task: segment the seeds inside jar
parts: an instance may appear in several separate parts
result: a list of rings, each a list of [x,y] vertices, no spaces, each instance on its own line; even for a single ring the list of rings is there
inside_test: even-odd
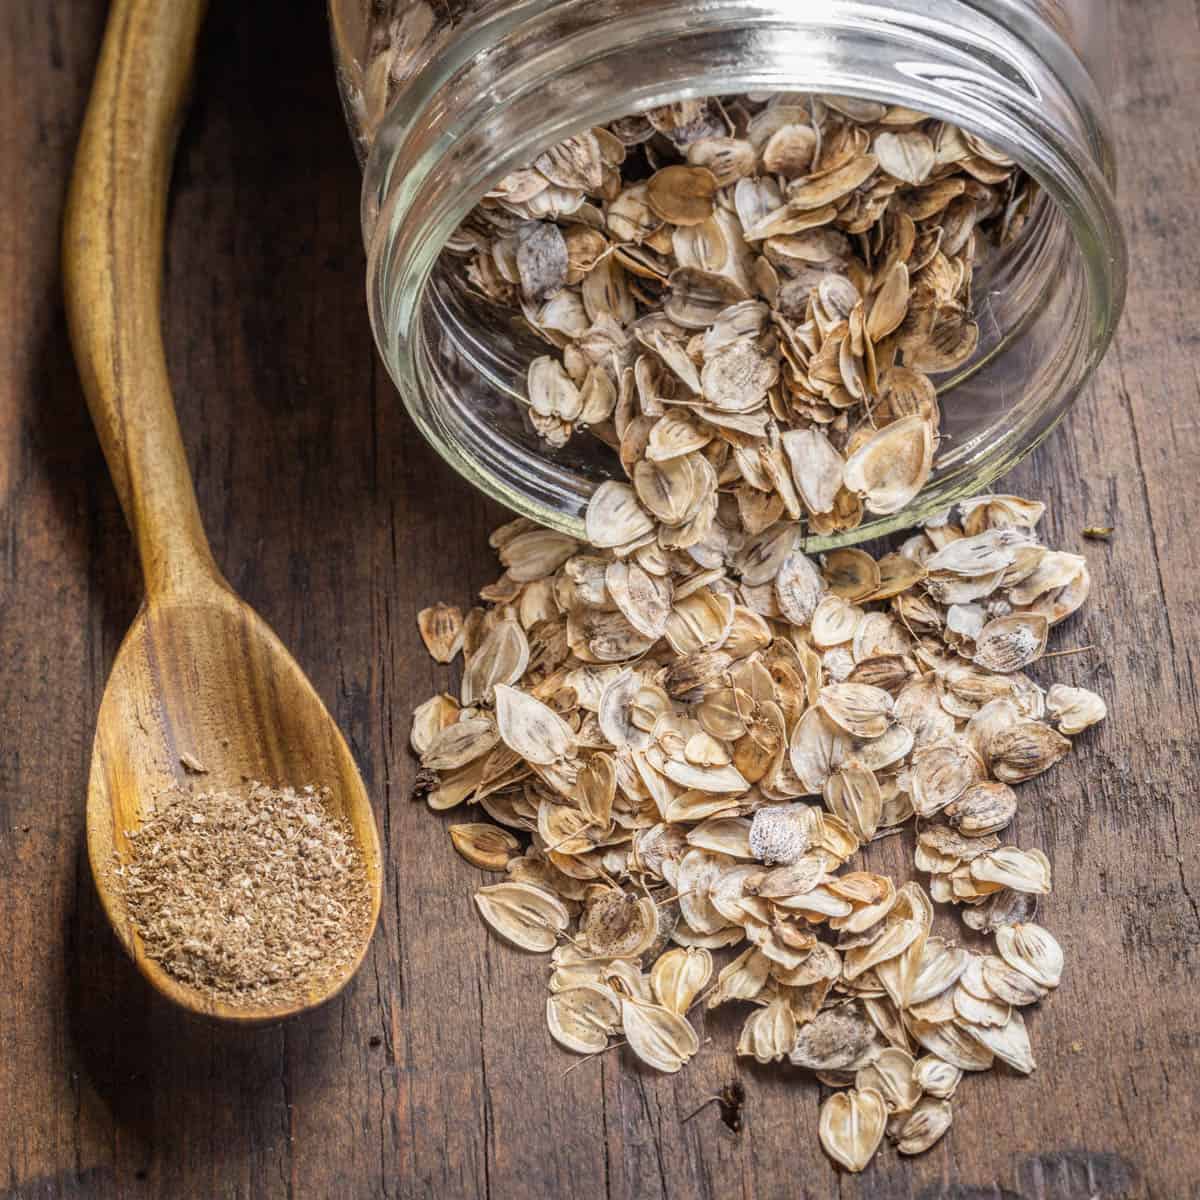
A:
[[[971,288],[976,266],[1020,233],[1035,187],[1009,158],[974,135],[909,109],[833,96],[786,93],[765,100],[744,95],[682,102],[579,133],[500,181],[465,221],[446,252],[475,296],[520,319],[547,348],[529,361],[524,396],[528,421],[548,447],[561,448],[581,429],[609,446],[673,549],[689,549],[710,537],[723,498],[761,529],[784,517],[823,535],[852,530],[865,516],[901,512],[929,482],[941,420],[935,380],[963,367],[981,347]]]

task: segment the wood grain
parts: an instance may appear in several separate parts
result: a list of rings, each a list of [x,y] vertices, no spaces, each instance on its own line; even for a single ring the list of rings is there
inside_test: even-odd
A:
[[[1029,1081],[1000,1076],[966,1084],[946,1143],[910,1164],[889,1153],[863,1180],[835,1174],[814,1141],[819,1088],[788,1073],[734,1063],[732,1022],[710,1022],[700,1058],[678,1078],[653,1078],[616,1051],[564,1075],[574,1059],[553,1049],[540,1023],[544,966],[490,940],[470,910],[477,875],[451,851],[442,820],[407,800],[413,777],[405,713],[454,675],[426,661],[415,630],[416,610],[438,598],[462,603],[494,575],[485,533],[501,516],[451,475],[413,435],[373,356],[363,305],[355,162],[341,124],[319,6],[215,0],[201,49],[198,103],[184,131],[169,229],[165,344],[212,547],[233,583],[296,651],[348,737],[383,824],[389,891],[366,970],[334,1004],[294,1026],[221,1032],[193,1025],[149,993],[106,930],[88,876],[81,841],[89,733],[108,666],[138,600],[131,547],[69,364],[54,264],[61,197],[105,12],[102,0],[11,0],[0,8],[0,213],[0,771],[0,1195],[11,1197],[526,1197],[1045,1200],[1194,1197],[1200,1177],[1200,1024],[1193,983],[1200,956],[1196,542],[1190,528],[1200,472],[1195,194],[1200,182],[1200,15],[1186,0],[1117,5],[1119,64],[1112,97],[1134,269],[1126,321],[1093,389],[1011,486],[1050,501],[1047,537],[1090,559],[1094,598],[1057,638],[1099,650],[1046,663],[1039,677],[1099,687],[1113,715],[1050,774],[1023,788],[1017,840],[1047,848],[1057,871],[1046,918],[1070,955],[1064,988],[1030,1022],[1041,1069]],[[730,1133],[714,1104],[682,1120],[734,1076],[747,1086],[742,1133]],[[1082,527],[1115,524],[1112,544],[1084,542]]]

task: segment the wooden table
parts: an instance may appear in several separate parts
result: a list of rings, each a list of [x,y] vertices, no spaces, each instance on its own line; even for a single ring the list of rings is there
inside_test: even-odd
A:
[[[373,353],[363,300],[356,169],[341,121],[320,8],[286,0],[216,1],[204,39],[197,100],[181,143],[170,224],[166,301],[167,345],[189,451],[216,554],[235,585],[293,648],[346,732],[377,804],[390,869],[381,929],[357,982],[326,1010],[284,1027],[239,1032],[193,1024],[150,995],[103,924],[81,840],[92,725],[109,664],[140,597],[131,547],[83,405],[65,337],[56,260],[62,194],[106,9],[101,0],[7,0],[0,8],[0,976],[0,1187],[5,1197],[528,1197],[1038,1200],[1200,1196],[1200,1022],[1194,978],[1200,962],[1196,500],[1200,469],[1197,200],[1200,183],[1200,18],[1188,0],[1120,4],[1120,69],[1112,100],[1134,270],[1129,306],[1113,352],[1066,424],[1010,481],[1013,490],[1047,499],[1049,544],[1087,554],[1095,580],[1092,602],[1056,639],[1095,650],[1043,665],[1038,677],[1095,686],[1109,698],[1111,717],[1063,764],[1023,790],[1017,840],[1047,849],[1057,882],[1044,914],[1069,953],[1065,986],[1031,1021],[1040,1070],[1028,1081],[992,1074],[962,1087],[953,1131],[932,1153],[910,1163],[887,1151],[861,1179],[835,1174],[815,1142],[819,1087],[786,1069],[761,1069],[732,1058],[737,1013],[709,1021],[699,1059],[676,1078],[649,1075],[619,1051],[579,1066],[550,1042],[541,1019],[545,963],[491,941],[469,901],[480,877],[451,851],[441,819],[410,800],[409,710],[450,678],[423,655],[414,614],[437,598],[464,602],[495,573],[485,534],[502,515],[451,474],[415,435]],[[746,1085],[743,1129],[733,1134],[705,1099],[735,1077]],[[1082,540],[1085,525],[1116,525],[1111,545]]]

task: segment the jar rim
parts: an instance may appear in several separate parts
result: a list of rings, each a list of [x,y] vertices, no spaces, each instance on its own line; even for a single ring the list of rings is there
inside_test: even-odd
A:
[[[536,487],[550,501],[532,506],[518,476],[485,469],[464,451],[455,431],[410,401],[416,384],[418,324],[431,273],[443,245],[488,188],[543,149],[583,128],[681,99],[738,92],[807,91],[852,95],[910,107],[969,129],[1011,156],[1046,190],[1066,219],[1084,267],[1088,291],[1087,375],[1105,353],[1123,306],[1127,269],[1125,245],[1113,195],[1115,172],[1102,100],[1082,63],[1063,37],[1015,0],[826,0],[800,8],[787,0],[710,0],[699,13],[689,0],[650,0],[614,17],[615,0],[521,0],[462,30],[424,67],[382,123],[367,162],[363,193],[372,319],[381,350],[420,429],[456,469],[521,513],[578,535],[583,522],[559,510],[570,473],[550,462],[536,466]],[[659,57],[645,52],[655,35],[678,51],[682,38],[733,30],[755,36],[764,53],[753,61],[720,55],[667,78]],[[935,496],[921,494],[910,508],[845,535],[807,540],[814,551],[905,528],[974,489],[976,467],[943,475]],[[1029,414],[990,449],[990,482],[1046,437],[1070,404],[1065,396],[1053,414]],[[619,88],[571,91],[571,83],[610,57],[623,65]],[[479,142],[505,105],[525,115],[499,149]],[[530,88],[547,90],[553,102],[530,106]],[[487,83],[481,102],[455,103]],[[643,49],[636,61],[627,59],[634,45]],[[544,27],[560,31],[539,39]]]

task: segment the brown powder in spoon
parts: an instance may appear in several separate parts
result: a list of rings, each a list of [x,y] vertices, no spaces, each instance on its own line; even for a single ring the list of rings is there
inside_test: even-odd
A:
[[[329,790],[278,788],[254,782],[236,791],[178,792],[161,798],[157,810],[129,837],[133,859],[117,868],[129,911],[148,954],[173,977],[230,1005],[260,1005],[302,1001],[315,983],[347,965],[353,959],[370,918],[370,893],[362,859],[349,825],[331,810]]]

